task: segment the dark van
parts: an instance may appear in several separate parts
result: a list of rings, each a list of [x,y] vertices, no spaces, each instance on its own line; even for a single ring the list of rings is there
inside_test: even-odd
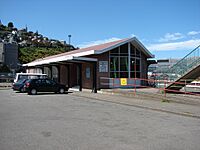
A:
[[[64,85],[58,83],[50,79],[46,79],[48,78],[44,79],[30,79],[27,81],[26,82],[24,87],[28,94],[31,95],[35,95],[39,92],[51,92],[60,93],[62,94],[66,92],[64,91],[68,91],[68,87],[67,87]]]

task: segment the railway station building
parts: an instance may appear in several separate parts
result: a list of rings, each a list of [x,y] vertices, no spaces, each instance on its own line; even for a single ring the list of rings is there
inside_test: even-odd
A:
[[[28,73],[47,73],[48,77],[62,84],[64,84],[70,88],[77,87],[81,92],[82,88],[91,89],[95,93],[98,89],[107,88],[113,88],[113,85],[117,85],[117,87],[130,87],[134,84],[132,79],[135,79],[134,85],[142,85],[147,83],[141,81],[136,79],[148,79],[147,78],[148,67],[151,61],[147,60],[154,57],[144,45],[135,37],[133,37],[102,44],[80,49],[75,50],[59,54],[36,60],[32,62],[23,65]],[[126,85],[120,85],[120,79],[126,79]]]

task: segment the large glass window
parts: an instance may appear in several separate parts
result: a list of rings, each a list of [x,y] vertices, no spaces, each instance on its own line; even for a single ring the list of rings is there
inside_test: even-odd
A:
[[[110,77],[113,78],[128,78],[129,76],[129,71],[130,73],[130,77],[133,78],[134,78],[136,74],[137,79],[138,78],[140,77],[140,70],[141,72],[140,66],[141,54],[140,50],[131,44],[130,47],[130,55],[127,53],[129,52],[128,48],[128,44],[125,44],[121,46],[110,51]],[[129,62],[129,56],[130,58],[130,63]],[[129,63],[130,65],[130,69],[129,67]]]
[[[135,78],[136,75],[136,78],[140,78],[140,69],[141,71],[140,66],[140,58],[136,57],[131,57],[130,70],[131,74],[130,72],[130,76],[131,78]]]
[[[140,72],[131,72],[131,78],[135,78],[135,74],[136,76],[136,78],[140,78]]]
[[[140,52],[137,48],[136,51],[136,57],[140,57]]]
[[[138,58],[131,57],[130,69],[131,71],[135,71],[136,70],[136,71],[140,71],[140,59]],[[135,62],[137,63],[135,64]],[[135,66],[136,65],[136,66]]]
[[[110,57],[110,71],[119,71],[119,58],[117,57]]]
[[[128,44],[123,44],[125,45],[120,46],[120,56],[128,56]]]
[[[120,78],[119,73],[120,72],[110,72],[110,77],[113,78]]]
[[[130,46],[131,50],[131,56],[135,57],[136,56],[136,52],[135,49],[136,49],[131,43],[131,48]]]
[[[128,78],[128,72],[120,72],[120,78]]]
[[[118,47],[114,49],[110,52],[111,57],[112,56],[118,56],[119,54],[119,47]]]
[[[128,57],[120,57],[120,71],[127,71],[128,73]]]

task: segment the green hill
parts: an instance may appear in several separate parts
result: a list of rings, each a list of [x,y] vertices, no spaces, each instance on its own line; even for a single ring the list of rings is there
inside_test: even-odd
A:
[[[39,31],[34,32],[30,31],[29,32],[27,27],[22,29],[17,29],[12,22],[9,22],[7,26],[0,23],[0,42],[4,42],[17,44],[19,47],[19,52],[18,50],[19,58],[19,63],[23,64],[26,63],[33,61],[37,59],[42,58],[53,55],[69,51],[75,50],[74,46],[66,43],[65,41],[56,40],[54,39],[50,39],[37,32]]]
[[[52,48],[36,47],[24,47],[19,49],[19,59],[20,63],[24,64],[27,63],[28,63],[37,59],[42,58],[53,55],[59,54],[65,52],[66,52],[65,48]]]

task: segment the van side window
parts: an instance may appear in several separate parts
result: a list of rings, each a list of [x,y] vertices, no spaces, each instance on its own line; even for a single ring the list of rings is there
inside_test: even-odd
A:
[[[41,84],[41,80],[36,80],[35,83],[37,84]]]
[[[39,79],[37,78],[43,79],[47,78],[47,75],[45,74],[29,73],[17,73],[15,78],[14,81],[15,82],[19,81],[17,80],[28,79]]]
[[[47,78],[46,83],[50,85],[55,85],[57,83],[53,82],[55,81],[49,80]]]

